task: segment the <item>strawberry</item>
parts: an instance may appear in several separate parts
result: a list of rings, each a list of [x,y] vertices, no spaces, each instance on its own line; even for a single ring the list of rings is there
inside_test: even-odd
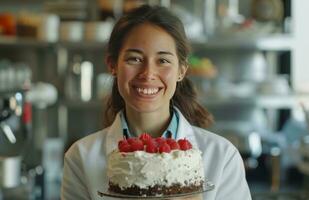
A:
[[[166,139],[162,137],[157,137],[159,138],[155,138],[155,141],[157,144],[159,146],[164,143],[166,143]]]
[[[120,140],[118,143],[118,149],[120,149],[122,145],[127,145],[128,143],[126,139],[122,139],[124,140]]]
[[[131,137],[133,138],[128,138],[127,141],[129,144],[133,144],[131,143],[133,142],[137,139],[135,138]]]
[[[134,138],[134,140],[132,140],[130,144],[133,151],[137,151],[141,150],[140,151],[144,150],[144,146],[143,142],[139,139],[138,138]]]
[[[175,140],[171,138],[167,138],[166,141],[166,143],[170,145],[171,144],[177,141],[175,141]]]
[[[174,139],[170,138],[168,138],[167,140],[166,138],[166,143],[170,146],[171,150],[180,149],[179,145]]]
[[[175,141],[174,143],[170,143],[169,145],[171,150],[175,150],[180,149],[180,148],[179,144]]]
[[[147,141],[152,139],[152,137],[147,133],[142,133],[139,137],[139,139],[143,141],[143,142],[145,145]]]
[[[120,146],[119,151],[122,152],[132,152],[133,151],[131,145],[127,144],[124,144]]]
[[[170,146],[166,143],[161,143],[161,145],[159,147],[159,152],[161,153],[166,152],[164,153],[169,153],[171,150]]]
[[[184,150],[188,150],[192,148],[192,145],[187,139],[183,138],[185,139],[179,139],[178,142],[180,149],[186,151]]]
[[[156,143],[148,142],[146,146],[146,150],[145,148],[146,152],[151,153],[157,153],[158,151],[158,149],[155,144]]]
[[[145,146],[152,145],[156,147],[157,147],[157,144],[155,140],[153,139],[149,139],[151,140],[147,140],[144,144],[147,145]]]

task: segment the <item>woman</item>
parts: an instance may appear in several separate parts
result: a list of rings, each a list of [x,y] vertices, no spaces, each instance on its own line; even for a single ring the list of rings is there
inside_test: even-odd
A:
[[[159,7],[142,6],[122,17],[117,23],[114,28],[109,41],[106,62],[115,79],[111,97],[107,105],[106,118],[106,128],[94,134],[88,136],[78,141],[66,152],[64,164],[64,172],[62,186],[62,199],[98,199],[97,190],[108,182],[106,178],[106,157],[108,153],[115,149],[119,140],[124,137],[136,136],[144,132],[150,133],[153,137],[160,137],[187,138],[203,152],[205,171],[205,176],[215,184],[215,189],[204,194],[207,200],[251,200],[250,192],[245,177],[243,162],[237,149],[227,140],[204,129],[212,122],[210,114],[196,101],[196,94],[191,83],[185,76],[188,67],[187,60],[189,52],[189,47],[182,23],[165,8]]]

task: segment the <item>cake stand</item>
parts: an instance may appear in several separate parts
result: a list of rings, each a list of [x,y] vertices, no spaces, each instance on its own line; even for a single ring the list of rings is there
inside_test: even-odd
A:
[[[203,189],[194,192],[177,194],[170,195],[150,196],[127,195],[116,193],[113,192],[108,190],[108,186],[107,185],[101,190],[100,190],[97,192],[98,196],[103,197],[101,198],[108,197],[116,199],[148,199],[146,200],[155,199],[161,199],[159,200],[167,199],[165,200],[172,199],[176,199],[189,198],[191,197],[192,198],[206,192],[213,190],[215,187],[215,186],[212,182],[208,181],[205,181],[203,185]]]

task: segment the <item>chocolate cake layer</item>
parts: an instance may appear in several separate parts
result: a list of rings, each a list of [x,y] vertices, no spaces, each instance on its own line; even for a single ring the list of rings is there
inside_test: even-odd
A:
[[[109,190],[116,193],[129,195],[133,195],[144,196],[144,195],[148,196],[167,195],[171,195],[178,194],[195,192],[204,190],[203,189],[203,182],[197,185],[195,185],[181,186],[180,184],[176,184],[168,187],[167,186],[157,185],[147,188],[140,188],[134,185],[134,186],[127,188],[121,189],[119,186],[109,182]]]

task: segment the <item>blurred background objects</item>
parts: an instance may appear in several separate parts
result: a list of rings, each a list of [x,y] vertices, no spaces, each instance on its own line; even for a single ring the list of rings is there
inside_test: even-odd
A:
[[[113,79],[104,63],[105,47],[116,19],[133,8],[145,3],[165,6],[182,19],[193,50],[189,60],[190,67],[187,75],[197,86],[201,103],[213,113],[216,123],[209,129],[227,138],[239,149],[244,160],[249,186],[255,199],[309,199],[309,61],[308,57],[309,47],[309,28],[305,20],[309,17],[309,1],[305,0],[117,0],[1,0],[0,5],[0,199],[59,199],[63,154],[74,141],[102,128],[104,102],[111,89]]]

